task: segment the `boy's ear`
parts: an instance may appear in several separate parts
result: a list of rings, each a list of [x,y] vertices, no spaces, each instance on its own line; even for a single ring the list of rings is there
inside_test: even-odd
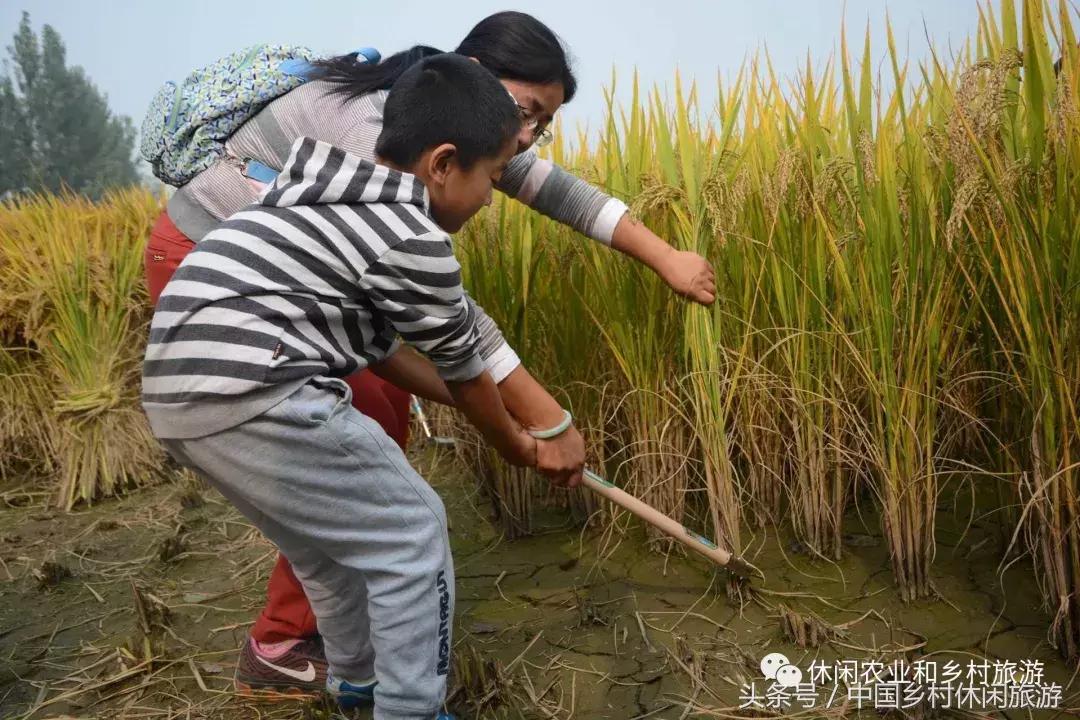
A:
[[[429,177],[438,184],[444,184],[449,173],[453,165],[457,160],[456,155],[457,151],[456,146],[450,143],[443,143],[433,149],[429,155],[428,160]]]

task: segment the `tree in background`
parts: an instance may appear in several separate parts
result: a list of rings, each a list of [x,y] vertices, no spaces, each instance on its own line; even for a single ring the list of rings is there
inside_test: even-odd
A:
[[[136,184],[140,180],[133,157],[135,130],[129,117],[111,115],[105,96],[94,86],[81,67],[67,67],[65,46],[55,28],[45,25],[39,38],[31,26],[29,13],[23,12],[19,28],[8,51],[10,58],[0,76],[0,197],[10,192],[43,190],[57,192],[66,188],[95,198],[111,187]]]

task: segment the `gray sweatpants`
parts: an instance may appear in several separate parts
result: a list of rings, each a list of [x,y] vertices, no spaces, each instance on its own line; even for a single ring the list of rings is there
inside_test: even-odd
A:
[[[454,603],[454,577],[443,503],[429,485],[412,469],[400,449],[375,422],[351,407],[351,390],[341,379],[315,378],[268,412],[231,429],[197,439],[162,441],[178,461],[200,472],[281,550],[291,564],[311,604],[324,643],[328,664],[333,675],[356,683],[376,677],[375,714],[376,720],[427,720],[434,717],[445,698]]]

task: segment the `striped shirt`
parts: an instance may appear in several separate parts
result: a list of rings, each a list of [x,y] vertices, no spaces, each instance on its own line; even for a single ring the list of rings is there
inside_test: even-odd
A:
[[[162,294],[154,315],[143,370],[142,403],[157,437],[188,438],[219,432],[263,413],[315,375],[344,376],[389,357],[403,339],[431,359],[445,381],[465,381],[484,372],[475,307],[464,291],[449,236],[430,218],[428,193],[417,177],[374,164],[324,142],[303,138],[297,140],[282,172],[256,205],[236,214],[208,234],[184,260]]]

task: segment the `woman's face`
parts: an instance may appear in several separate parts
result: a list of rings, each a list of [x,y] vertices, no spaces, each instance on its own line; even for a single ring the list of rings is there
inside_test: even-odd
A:
[[[506,79],[501,79],[502,83],[514,98],[528,118],[537,119],[537,125],[533,130],[523,126],[517,137],[517,153],[524,152],[533,144],[536,135],[550,124],[555,113],[564,101],[564,90],[562,84],[557,82],[542,84]]]

